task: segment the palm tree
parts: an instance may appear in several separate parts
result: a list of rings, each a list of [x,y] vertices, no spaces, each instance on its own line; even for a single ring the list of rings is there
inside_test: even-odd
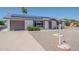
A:
[[[23,7],[21,9],[22,13],[27,14],[27,8]]]

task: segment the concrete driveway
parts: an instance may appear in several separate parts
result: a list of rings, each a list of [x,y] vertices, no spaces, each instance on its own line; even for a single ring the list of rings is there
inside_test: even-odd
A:
[[[13,50],[17,51],[15,50],[20,51],[18,50],[27,51],[44,51],[44,49],[31,35],[27,32],[29,31],[12,31],[8,32],[0,32],[0,50],[11,51],[15,51]]]

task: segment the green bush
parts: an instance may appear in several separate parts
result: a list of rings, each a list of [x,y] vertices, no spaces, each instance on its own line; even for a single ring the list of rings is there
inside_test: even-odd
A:
[[[30,31],[39,31],[40,29],[40,28],[36,26],[31,26],[33,27],[27,27],[27,30]]]
[[[5,22],[4,21],[0,21],[0,25],[5,25]]]

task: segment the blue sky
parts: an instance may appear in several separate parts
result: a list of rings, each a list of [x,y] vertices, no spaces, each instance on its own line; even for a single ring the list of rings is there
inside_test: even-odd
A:
[[[77,7],[28,7],[30,8],[26,8],[28,9],[28,13],[26,14],[30,15],[39,16],[44,16],[56,18],[61,19],[66,18],[79,20],[79,8]],[[12,14],[22,14],[21,9],[20,7],[0,7],[0,19],[1,19],[6,15],[9,13]]]

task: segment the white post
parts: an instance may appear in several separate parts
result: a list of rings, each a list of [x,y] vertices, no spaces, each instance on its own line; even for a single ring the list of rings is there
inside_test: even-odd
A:
[[[61,31],[61,24],[59,24],[58,29],[58,33],[59,45],[63,44],[62,43],[62,37],[61,39],[62,35],[60,31]]]
[[[27,21],[25,19],[25,31],[27,28]]]
[[[49,25],[48,21],[45,21],[45,29],[49,29]]]
[[[61,28],[62,24],[59,24],[58,37],[59,40],[58,47],[59,48],[62,50],[66,51],[67,49],[67,51],[71,50],[70,46],[66,43],[63,42],[62,36],[63,36],[61,32]]]
[[[7,20],[7,28],[9,32],[10,30],[10,20]]]

